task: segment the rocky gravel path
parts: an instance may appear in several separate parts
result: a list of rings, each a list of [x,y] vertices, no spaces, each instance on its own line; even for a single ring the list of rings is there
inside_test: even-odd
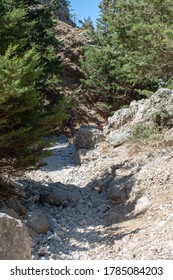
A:
[[[27,175],[28,178],[32,178],[29,192],[34,192],[35,200],[40,191],[37,184],[47,187],[58,182],[66,184],[73,184],[76,189],[74,190],[69,190],[69,192],[75,192],[78,197],[76,202],[58,207],[54,206],[51,207],[47,204],[43,206],[37,203],[36,207],[40,209],[49,220],[50,227],[48,232],[44,235],[34,236],[33,241],[33,259],[103,259],[109,256],[104,257],[105,238],[105,234],[108,224],[105,217],[110,208],[106,198],[106,191],[99,192],[99,182],[111,175],[111,163],[107,167],[103,162],[98,159],[94,162],[92,162],[79,166],[74,163],[73,159],[74,149],[74,145],[70,144],[66,138],[60,137],[53,149],[52,157],[46,159],[47,166],[40,170],[31,173]],[[35,181],[33,188],[33,180]]]
[[[138,152],[136,148],[127,148],[125,145],[115,149],[109,147],[104,143],[100,143],[96,149],[99,156],[81,165],[76,165],[73,159],[74,151],[74,146],[65,137],[61,136],[53,148],[53,153],[51,157],[45,160],[48,165],[39,170],[26,174],[26,177],[31,183],[29,191],[32,195],[28,200],[28,204],[32,202],[32,208],[40,209],[47,218],[49,222],[49,229],[46,233],[40,234],[32,234],[32,255],[33,259],[59,259],[63,260],[71,259],[75,260],[98,259],[173,259],[173,202],[172,198],[173,178],[173,153],[166,150],[155,150],[143,149]],[[69,191],[73,197],[70,203],[65,201],[61,206],[57,206],[38,202],[38,195],[41,188],[55,188],[61,186],[59,182],[69,186]],[[126,199],[122,202],[118,202],[111,194],[111,189],[106,186],[113,186],[114,181],[118,184],[126,188],[128,195]],[[124,189],[120,188],[123,196]]]
[[[81,126],[75,135],[74,144],[62,134],[52,147],[52,156],[44,160],[48,164],[36,171],[26,173],[24,177],[14,178],[14,186],[22,196],[18,199],[14,196],[0,200],[0,211],[14,218],[22,220],[26,226],[30,236],[27,240],[28,244],[31,236],[32,259],[73,259],[164,259],[173,259],[173,153],[172,149],[173,143],[173,90],[163,88],[159,90],[148,99],[132,102],[128,108],[123,108],[115,112],[113,116],[109,118],[104,127],[91,124]],[[148,133],[153,125],[158,129]],[[136,125],[140,128],[137,134]]]

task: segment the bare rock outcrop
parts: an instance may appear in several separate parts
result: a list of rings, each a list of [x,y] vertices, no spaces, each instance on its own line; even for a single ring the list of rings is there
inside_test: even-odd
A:
[[[63,91],[67,91],[68,94],[69,90],[69,89],[73,89],[80,85],[80,79],[85,77],[79,61],[82,57],[83,56],[83,52],[81,47],[89,43],[90,41],[88,33],[88,31],[66,23],[66,22],[59,20],[57,20],[57,25],[56,30],[58,39],[61,43],[59,46],[58,53],[58,57],[62,63],[64,70],[61,76],[61,84]]]
[[[115,113],[112,117],[108,118],[107,124],[104,128],[104,134],[108,143],[115,147],[123,144],[129,137],[133,128],[136,124],[143,123],[155,123],[158,125],[164,125],[171,126],[171,121],[173,118],[173,90],[165,88],[161,88],[148,99],[143,99],[139,101],[133,101],[128,108],[121,109],[115,112]]]

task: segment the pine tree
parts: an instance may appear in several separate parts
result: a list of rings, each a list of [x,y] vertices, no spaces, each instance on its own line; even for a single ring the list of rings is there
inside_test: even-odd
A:
[[[59,72],[54,67],[56,55],[54,45],[50,39],[54,39],[53,34],[53,25],[51,21],[50,12],[44,11],[44,8],[36,1],[20,0],[16,1],[12,0],[0,0],[0,38],[1,42],[0,51],[0,177],[5,173],[10,174],[37,165],[47,153],[46,149],[51,143],[44,138],[52,128],[62,121],[64,117],[64,102],[57,89],[57,80],[53,85],[53,79]],[[40,12],[41,16],[36,17]],[[44,30],[44,28],[47,21],[47,26]],[[53,102],[52,95],[55,97]],[[54,91],[51,96],[51,90]]]
[[[94,26],[92,20],[90,16],[86,17],[88,18],[84,18],[83,22],[82,20],[77,21],[80,23],[82,29],[88,30],[91,34],[92,33],[94,32]]]
[[[173,74],[173,47],[172,43],[173,33],[173,3],[169,0],[162,1],[156,0],[130,0],[126,1],[122,0],[103,0],[100,5],[101,16],[98,21],[97,30],[95,33],[95,45],[87,49],[82,65],[86,75],[86,79],[85,84],[98,93],[104,95],[103,99],[109,99],[111,103],[124,93],[130,95],[156,90],[160,82],[167,83],[171,78]]]

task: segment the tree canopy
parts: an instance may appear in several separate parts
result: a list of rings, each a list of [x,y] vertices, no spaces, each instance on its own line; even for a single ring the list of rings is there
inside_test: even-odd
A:
[[[110,102],[114,102],[122,93],[126,93],[130,95],[141,93],[148,93],[157,89],[159,85],[168,83],[173,75],[173,4],[170,0],[161,1],[157,0],[102,0],[100,7],[100,16],[98,20],[97,29],[94,36],[94,44],[86,48],[85,56],[82,62],[83,68],[86,74],[86,78],[83,83],[94,92],[99,94],[100,98],[105,99]]]

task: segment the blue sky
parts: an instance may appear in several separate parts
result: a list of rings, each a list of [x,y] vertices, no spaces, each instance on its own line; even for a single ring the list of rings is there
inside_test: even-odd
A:
[[[100,4],[101,0],[70,0],[71,7],[72,11],[72,15],[74,13],[76,16],[78,20],[82,20],[87,17],[90,16],[95,26],[96,21],[96,17],[97,19],[99,15],[99,10],[98,5]]]

